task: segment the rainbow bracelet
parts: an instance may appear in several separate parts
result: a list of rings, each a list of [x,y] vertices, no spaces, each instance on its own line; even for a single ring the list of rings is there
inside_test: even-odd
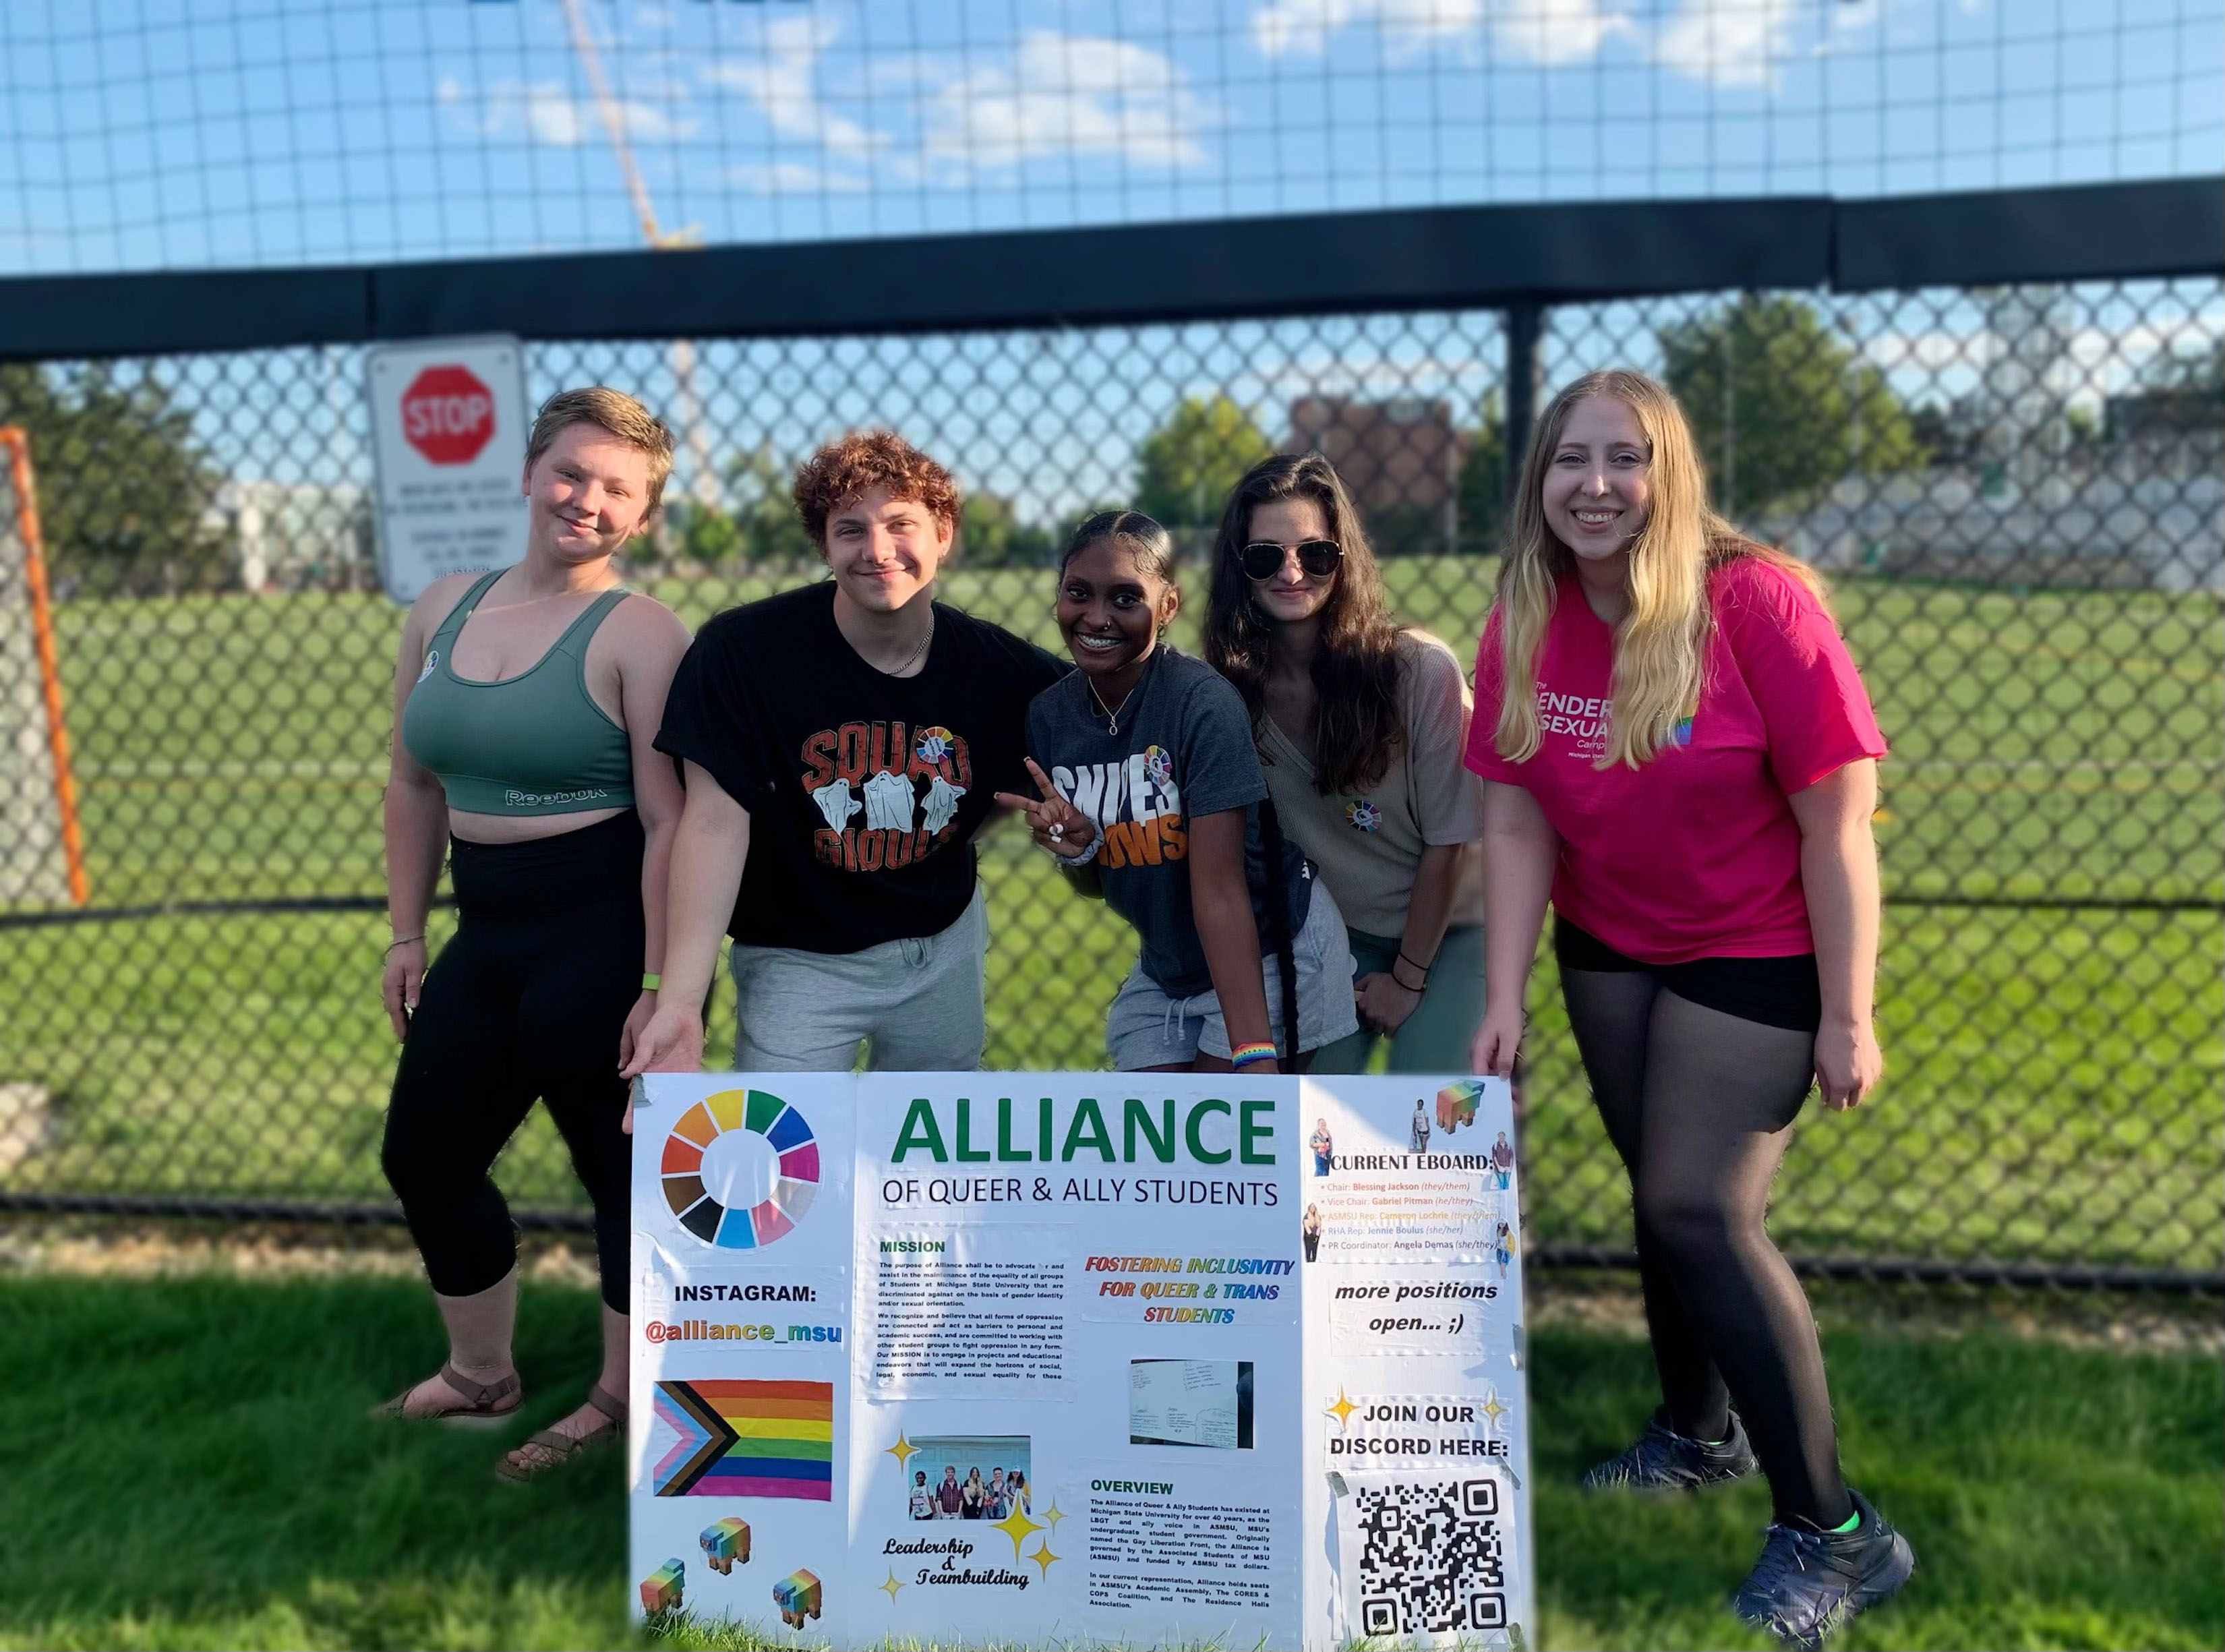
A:
[[[1231,1052],[1230,1063],[1233,1070],[1240,1070],[1258,1062],[1277,1059],[1278,1052],[1276,1045],[1271,1041],[1254,1041],[1238,1045]]]

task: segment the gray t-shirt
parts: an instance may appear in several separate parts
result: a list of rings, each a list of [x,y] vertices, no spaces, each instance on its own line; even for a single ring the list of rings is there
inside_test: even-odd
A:
[[[1467,843],[1482,836],[1482,786],[1462,762],[1471,707],[1460,662],[1442,642],[1410,630],[1400,637],[1399,709],[1404,738],[1380,780],[1365,791],[1322,795],[1315,790],[1315,770],[1271,718],[1262,720],[1259,737],[1266,780],[1284,830],[1316,865],[1350,930],[1396,941],[1403,933],[1417,864],[1424,847]],[[1480,856],[1468,851],[1453,893],[1448,921],[1455,925],[1482,922]]]
[[[1106,840],[1093,863],[1106,900],[1138,931],[1143,972],[1170,996],[1188,998],[1213,989],[1192,912],[1188,863],[1189,824],[1195,817],[1242,807],[1246,812],[1246,873],[1263,956],[1274,950],[1266,898],[1269,883],[1258,806],[1267,795],[1241,696],[1206,664],[1161,644],[1127,703],[1119,708],[1117,736],[1111,734],[1083,673],[1074,672],[1035,697],[1026,720],[1029,750],[1060,793],[1097,823]],[[1295,842],[1283,844],[1284,899],[1290,935],[1298,933],[1309,912],[1312,870]]]

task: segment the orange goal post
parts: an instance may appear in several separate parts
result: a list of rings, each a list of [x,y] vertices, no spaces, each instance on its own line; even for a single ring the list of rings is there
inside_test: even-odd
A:
[[[29,438],[22,428],[0,426],[0,784],[10,795],[0,797],[0,901],[66,899],[80,907],[90,900]]]

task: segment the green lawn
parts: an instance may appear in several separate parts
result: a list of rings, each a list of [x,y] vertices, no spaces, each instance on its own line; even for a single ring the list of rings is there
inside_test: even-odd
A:
[[[1938,904],[1892,907],[1880,989],[1890,1074],[1872,1109],[1815,1123],[1796,1147],[1777,1217],[1784,1242],[1797,1250],[2029,1257],[2213,1270],[2225,1261],[2214,1192],[2225,1163],[2214,1119],[2225,1058],[2225,941],[2214,912],[2006,908],[1971,903],[2022,897],[2216,900],[2225,890],[2225,797],[2215,735],[2225,721],[2225,664],[2215,599],[2137,592],[2014,594],[1846,581],[1836,601],[1893,745],[1880,833],[1890,893]],[[19,1186],[382,1199],[374,1149],[393,1049],[377,1003],[378,915],[314,912],[279,917],[171,915],[137,923],[11,931],[0,947],[0,988],[19,1010],[0,1018],[0,1078],[46,1084],[58,1100],[37,1152],[3,1173]],[[95,900],[101,905],[375,893],[380,887],[378,812],[396,611],[380,597],[312,596],[64,604],[58,617]],[[1099,907],[1070,898],[1009,826],[983,845],[993,923],[990,1064],[1018,1069],[1100,1065],[1102,1010],[1132,955],[1132,938]],[[1619,1241],[1626,1210],[1575,1071],[1546,964],[1532,990],[1538,1062],[1529,1150],[1536,1241]],[[1401,611],[1468,649],[1487,600],[1490,563],[1420,557],[1388,565]],[[1005,569],[951,578],[950,598],[1050,642],[1047,575]],[[535,1204],[573,1198],[552,1133],[536,1123],[514,1152],[509,1185]],[[659,586],[693,622],[767,582]],[[714,1014],[714,1050],[732,1036],[725,1003]]]
[[[51,1275],[0,1279],[0,1347],[7,1350],[10,1418],[0,1448],[0,1648],[469,1648],[626,1645],[624,1505],[615,1457],[525,1489],[498,1483],[490,1466],[510,1436],[380,1425],[365,1411],[436,1358],[436,1322],[422,1287],[398,1278],[251,1282],[201,1276],[140,1281]],[[1921,1566],[1908,1592],[1834,1644],[1868,1648],[2216,1648],[2225,1633],[2218,1555],[2225,1540],[2225,1382],[2213,1353],[2121,1355],[1981,1331],[1911,1334],[1863,1320],[1866,1329],[1825,1335],[1849,1475],[1911,1534]],[[1558,1647],[1749,1647],[1720,1604],[1754,1555],[1767,1502],[1755,1485],[1671,1502],[1581,1498],[1572,1483],[1584,1465],[1621,1445],[1651,1404],[1651,1363],[1637,1339],[1546,1324],[1531,1338],[1540,1641]],[[593,1374],[593,1295],[585,1290],[528,1286],[517,1344],[530,1395],[517,1433],[560,1414]],[[760,1644],[725,1635],[680,1637],[683,1643]]]

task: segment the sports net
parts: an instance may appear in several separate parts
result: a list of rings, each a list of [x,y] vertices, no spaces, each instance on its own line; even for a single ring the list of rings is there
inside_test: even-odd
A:
[[[1680,391],[1731,513],[1821,565],[1893,747],[1878,827],[1889,900],[1879,1011],[1892,1069],[1873,1114],[1804,1130],[1773,1222],[1788,1251],[1930,1264],[2213,1276],[2221,1269],[2215,1099],[2225,1003],[2225,802],[2216,734],[2225,714],[2225,287],[2207,278],[1868,294],[1720,293],[1550,309],[1544,335],[1546,389],[1609,360],[1658,371]],[[339,348],[0,368],[0,419],[29,425],[39,454],[94,903],[91,916],[34,902],[0,913],[0,994],[38,1011],[0,1018],[0,1079],[36,1091],[35,1146],[3,1170],[11,1193],[384,1208],[376,1147],[395,1049],[378,1007],[381,788],[398,610],[374,593],[360,353]],[[1056,648],[1048,559],[1065,524],[1106,502],[1146,508],[1195,547],[1242,467],[1279,445],[1321,444],[1358,495],[1401,614],[1470,652],[1487,603],[1506,474],[1503,317],[1468,311],[898,337],[530,346],[530,392],[606,381],[669,408],[686,385],[697,408],[667,517],[631,575],[691,621],[815,573],[785,498],[789,469],[815,443],[855,424],[889,423],[953,466],[968,492],[950,599]],[[1100,905],[1075,899],[1009,826],[986,837],[992,1066],[1101,1065],[1103,1015],[1134,941]],[[1534,1243],[1623,1245],[1627,1199],[1591,1114],[1549,975],[1531,985],[1537,1047],[1528,1141]],[[560,1145],[535,1122],[502,1172],[519,1206],[577,1210]],[[731,1047],[732,1007],[722,985],[709,1038],[714,1061]]]
[[[978,0],[15,0],[0,10],[0,271],[320,264],[681,244],[805,240],[1520,200],[1922,193],[2212,173],[2225,137],[2225,18],[2211,0],[1081,0],[1049,9]]]

